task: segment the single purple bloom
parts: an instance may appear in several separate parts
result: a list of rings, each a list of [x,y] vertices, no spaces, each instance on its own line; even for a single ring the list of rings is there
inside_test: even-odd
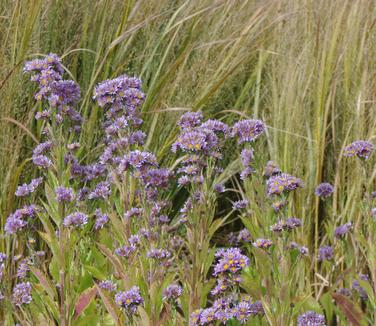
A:
[[[231,135],[233,137],[238,137],[238,143],[240,144],[246,142],[252,142],[256,140],[261,134],[265,132],[266,128],[265,124],[260,120],[243,120],[234,124],[232,128]]]
[[[318,257],[318,261],[332,260],[334,256],[333,248],[330,246],[324,246],[319,248]]]
[[[202,113],[200,112],[185,112],[180,118],[178,122],[178,125],[183,129],[189,129],[198,126],[201,122],[203,118]]]
[[[104,289],[110,292],[112,292],[116,291],[117,287],[117,285],[110,280],[105,280],[100,282],[99,282],[98,286],[102,289]]]
[[[217,193],[221,193],[225,192],[225,186],[224,188],[223,184],[216,184],[214,185],[214,189]]]
[[[247,200],[241,200],[234,202],[232,207],[234,210],[238,210],[246,208],[249,203]]]
[[[329,197],[334,191],[334,187],[329,183],[322,183],[318,185],[315,190],[315,195],[320,197],[325,198]]]
[[[99,230],[97,229],[102,229],[105,224],[109,221],[109,218],[107,214],[103,214],[100,209],[96,209],[95,214],[96,218],[94,226],[94,229]]]
[[[72,226],[77,227],[85,225],[88,221],[88,216],[85,214],[80,212],[77,212],[73,213],[64,218],[63,225],[66,227]]]
[[[336,228],[334,233],[335,237],[339,239],[344,237],[352,228],[352,222],[349,222]]]
[[[52,163],[50,159],[44,155],[33,155],[32,159],[34,164],[42,168],[47,168],[52,165]]]
[[[57,202],[71,202],[74,198],[74,194],[73,189],[69,188],[66,188],[62,186],[58,186],[55,190]]]
[[[31,290],[31,285],[28,281],[23,283],[16,284],[14,288],[13,287],[12,301],[15,305],[20,306],[24,304],[28,304],[32,301]]]
[[[164,289],[163,294],[163,299],[166,300],[174,302],[181,296],[182,292],[182,287],[177,284],[171,284],[166,288]]]

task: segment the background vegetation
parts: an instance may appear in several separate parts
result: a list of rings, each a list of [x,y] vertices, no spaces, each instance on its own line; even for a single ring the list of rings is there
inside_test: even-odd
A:
[[[101,134],[97,131],[103,113],[92,101],[93,86],[101,81],[125,73],[138,76],[144,81],[143,89],[147,95],[143,109],[148,135],[146,147],[155,153],[160,161],[169,166],[176,159],[167,153],[177,134],[176,120],[184,110],[201,110],[205,116],[220,119],[230,123],[241,116],[263,119],[268,126],[267,141],[260,149],[262,157],[278,162],[282,170],[302,178],[306,186],[294,200],[294,212],[304,220],[304,227],[297,236],[313,251],[325,239],[323,230],[333,231],[334,227],[351,219],[354,223],[353,260],[349,265],[356,266],[356,271],[369,271],[375,275],[376,260],[368,251],[374,244],[373,239],[364,234],[365,220],[364,190],[375,190],[376,169],[374,158],[367,162],[367,176],[358,161],[343,161],[340,154],[344,146],[356,139],[365,139],[376,142],[376,7],[373,0],[290,0],[268,1],[197,0],[187,1],[171,0],[35,1],[5,0],[0,2],[0,217],[0,251],[7,251],[3,227],[6,217],[18,206],[14,193],[17,185],[36,173],[28,163],[32,148],[41,136],[33,117],[36,109],[32,86],[22,74],[23,62],[38,54],[58,53],[72,76],[82,87],[81,113],[87,122],[81,138],[81,145],[88,149],[97,147]],[[333,205],[329,210],[313,195],[314,186],[327,180],[335,186]],[[308,264],[305,276],[313,287],[323,285],[325,277],[314,273]],[[218,233],[218,242],[225,241]]]

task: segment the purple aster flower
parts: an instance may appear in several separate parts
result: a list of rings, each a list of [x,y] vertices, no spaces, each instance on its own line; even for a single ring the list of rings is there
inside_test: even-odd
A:
[[[251,304],[250,310],[251,314],[255,316],[259,315],[261,316],[265,314],[265,312],[261,301],[255,301],[255,302]]]
[[[284,229],[284,223],[281,221],[279,221],[274,224],[270,226],[270,230],[273,232],[277,233],[281,233]]]
[[[102,289],[104,289],[110,292],[112,292],[116,291],[117,287],[117,285],[110,280],[105,280],[100,282],[99,282],[98,286]]]
[[[24,304],[28,304],[32,301],[31,290],[31,285],[28,281],[23,283],[16,284],[14,288],[13,287],[12,301],[15,305],[20,306]]]
[[[41,177],[33,179],[32,179],[29,185],[28,184],[29,190],[31,193],[35,191],[38,186],[43,182],[43,178]]]
[[[292,176],[288,174],[282,173],[283,174],[276,175],[269,178],[267,182],[267,192],[268,196],[275,195],[279,195],[283,193],[284,192],[289,192],[294,190],[298,188],[303,188],[304,186],[302,180],[296,177]]]
[[[157,161],[155,155],[149,152],[144,152],[137,150],[133,151],[131,151],[125,158],[130,165],[134,168],[137,169],[141,169],[145,167],[146,166],[158,166]]]
[[[29,187],[25,182],[24,184],[17,187],[15,194],[16,196],[21,197],[29,195],[30,192]]]
[[[111,193],[110,183],[106,181],[105,181],[98,183],[93,191],[88,195],[88,199],[98,199],[103,198],[101,199],[106,199]]]
[[[218,280],[217,278],[217,283],[215,287],[211,290],[211,294],[214,296],[216,296],[222,293],[227,290],[228,286],[229,288],[229,283],[226,278],[219,278]]]
[[[137,310],[138,306],[142,306],[144,302],[143,298],[141,297],[140,290],[137,286],[133,286],[129,291],[121,291],[116,293],[115,298],[115,302],[118,306],[123,308],[126,309],[127,313],[134,314],[138,311]]]
[[[203,118],[202,113],[200,112],[185,112],[180,118],[178,122],[178,125],[183,129],[190,129],[199,125],[201,122]]]
[[[334,233],[335,237],[339,239],[344,237],[352,228],[352,222],[349,222],[336,228]]]
[[[366,300],[368,299],[368,295],[365,289],[361,286],[359,281],[358,280],[354,280],[352,284],[352,288],[356,291],[358,292],[359,296],[362,300]],[[368,282],[369,280],[369,279],[368,275],[360,273],[359,276],[360,280]]]
[[[74,194],[73,189],[69,188],[66,188],[62,186],[58,186],[55,190],[56,198],[58,202],[69,202],[73,200],[74,198]]]
[[[225,192],[225,186],[224,188],[223,184],[216,184],[214,185],[214,189],[217,193],[221,193]]]
[[[171,220],[170,219],[167,215],[161,215],[159,218],[159,222],[162,223],[167,223]]]
[[[209,147],[207,141],[207,134],[202,131],[197,130],[197,131],[192,130],[194,131],[185,132],[180,135],[179,136],[177,140],[172,146],[172,151],[175,152],[179,149],[183,151],[184,152],[196,152],[208,149]]]
[[[129,139],[129,144],[132,145],[136,144],[139,145],[143,145],[146,137],[146,134],[143,132],[139,130],[130,134]]]
[[[238,137],[238,143],[240,144],[246,142],[252,142],[256,140],[261,134],[265,132],[266,128],[265,124],[260,120],[243,120],[234,124],[232,128],[231,135],[233,137]]]
[[[226,250],[222,249],[217,250],[216,256],[219,260],[215,266],[213,276],[217,276],[220,274],[227,273],[234,274],[239,272],[245,268],[249,265],[249,258],[241,254],[241,251],[237,248],[230,248]]]
[[[33,150],[33,155],[35,155],[35,156],[43,154],[46,151],[51,149],[53,145],[54,144],[50,141],[46,141],[46,142],[41,143],[36,146]]]
[[[251,167],[246,167],[248,168],[243,169],[240,174],[240,179],[244,181],[245,180],[249,177],[247,176],[253,175],[251,174],[255,173],[255,169]]]
[[[171,253],[167,250],[163,249],[152,249],[147,252],[147,257],[150,258],[154,259],[159,260],[167,259],[171,257]]]
[[[254,158],[254,153],[253,149],[243,149],[241,153],[241,160],[242,164],[244,167],[248,167],[252,162]]]
[[[136,251],[136,246],[133,245],[129,246],[123,245],[125,246],[120,247],[115,249],[115,254],[119,255],[118,256],[127,258],[133,253]]]
[[[0,263],[3,263],[7,258],[6,254],[5,254],[1,252],[0,253]]]
[[[171,248],[175,250],[177,250],[181,248],[184,244],[184,240],[180,237],[178,236],[174,236],[170,241]]]
[[[5,224],[4,229],[7,234],[13,234],[24,228],[27,224],[27,222],[22,219],[22,215],[14,213],[8,216]]]
[[[251,242],[251,236],[249,231],[245,228],[240,231],[239,231],[237,239],[238,242]]]
[[[373,191],[370,196],[372,199],[376,198],[376,191]]]
[[[368,159],[368,158],[374,149],[374,147],[372,143],[367,141],[361,140],[359,140],[352,143],[344,148],[344,154],[342,155],[349,157],[353,156],[357,156],[360,158]]]
[[[30,269],[27,263],[27,260],[23,260],[18,267],[17,272],[17,277],[20,279],[26,278],[27,275],[30,270]]]
[[[142,175],[142,178],[146,186],[151,186],[159,188],[165,188],[168,186],[169,180],[171,176],[171,173],[169,169],[149,169],[146,173]]]
[[[287,207],[288,201],[284,200],[282,201],[278,201],[273,203],[272,206],[272,207],[276,213],[283,209],[286,205]]]
[[[36,190],[39,185],[43,182],[43,178],[41,176],[40,178],[32,179],[30,183],[31,184],[24,184],[18,187],[15,193],[15,195],[20,197],[28,195]]]
[[[329,197],[334,191],[334,187],[329,183],[322,183],[317,186],[315,191],[315,195],[320,197],[325,198]]]
[[[34,164],[42,168],[47,168],[52,165],[52,163],[50,159],[47,156],[43,155],[33,155],[32,159]]]
[[[73,213],[64,218],[63,225],[66,227],[72,226],[77,227],[85,225],[88,221],[88,216],[85,214],[80,212],[77,212]]]
[[[371,214],[374,219],[376,219],[376,207],[375,207],[371,209]]]
[[[260,238],[256,240],[253,244],[253,246],[259,248],[266,249],[272,246],[273,242],[268,239],[264,239]]]
[[[297,326],[325,326],[325,317],[322,315],[315,313],[317,312],[312,311],[308,311],[298,317],[297,322]]]
[[[221,133],[225,135],[227,135],[229,131],[229,130],[228,126],[224,123],[220,121],[211,119],[208,119],[208,120],[200,125],[200,128],[203,129],[208,129],[216,133]]]
[[[138,217],[142,216],[143,212],[143,209],[141,208],[134,207],[132,208],[128,211],[125,214],[124,212],[124,217],[125,219],[129,219],[133,217]]]
[[[241,323],[245,323],[251,315],[251,303],[247,301],[242,301],[234,308],[234,312],[233,313],[235,318],[241,322]]]
[[[241,200],[234,202],[232,207],[234,210],[238,210],[246,208],[249,202],[246,200]]]
[[[300,254],[304,256],[307,256],[309,252],[308,248],[303,246],[302,245],[299,249]]]
[[[196,309],[195,312],[194,310],[190,316],[190,326],[194,326],[203,325],[201,322],[201,318],[203,310],[204,309]]]
[[[97,229],[102,229],[105,224],[109,221],[109,219],[108,215],[102,213],[100,209],[96,209],[95,214],[96,218],[94,226],[94,229],[99,230]]]
[[[318,261],[332,260],[334,255],[333,248],[330,246],[324,246],[319,248],[318,257]]]
[[[164,289],[163,294],[163,299],[166,300],[173,302],[174,302],[181,296],[182,292],[182,287],[177,284],[171,284],[166,288]]]
[[[141,92],[141,80],[134,77],[130,77],[126,75],[122,75],[118,77],[111,80],[106,80],[100,83],[95,87],[94,94],[93,98],[97,100],[100,107],[106,106],[116,110],[123,109],[128,116],[133,117],[135,113],[134,109],[142,103],[144,99],[144,93]]]
[[[84,201],[87,197],[90,191],[89,188],[85,187],[81,188],[78,192],[77,197],[77,201]]]
[[[268,178],[275,175],[279,174],[282,172],[277,163],[273,161],[268,161],[265,167],[264,172],[264,176]]]
[[[204,309],[201,313],[200,320],[200,325],[203,325],[213,323],[211,322],[215,321],[215,316],[216,310],[213,308],[206,308],[208,309]]]
[[[287,218],[284,224],[284,229],[290,231],[296,228],[301,226],[302,224],[301,220],[299,218],[291,217],[289,218]]]

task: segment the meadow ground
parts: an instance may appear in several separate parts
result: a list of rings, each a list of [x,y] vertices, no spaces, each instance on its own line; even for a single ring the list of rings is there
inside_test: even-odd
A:
[[[372,325],[376,323],[376,211],[376,156],[369,147],[376,143],[376,6],[372,0],[315,0],[245,1],[219,0],[41,1],[3,0],[0,4],[0,249],[7,257],[0,256],[0,319],[6,325],[55,325],[185,325],[199,311],[196,323],[220,323],[220,317],[229,325],[237,325],[246,318],[249,325],[309,325],[303,318],[316,318],[316,325],[323,325],[320,316],[304,316],[310,310],[324,317],[327,325]],[[137,76],[142,82],[141,89],[135,81],[120,81],[132,89],[132,100],[122,93],[116,95],[128,101],[126,106],[139,111],[144,122],[139,128],[128,111],[126,138],[139,129],[146,133],[145,140],[128,145],[122,156],[138,150],[156,154],[148,163],[156,172],[129,165],[132,160],[114,161],[99,172],[89,165],[98,161],[113,135],[106,128],[113,122],[107,113],[106,87],[96,88],[99,83],[122,75]],[[61,59],[65,79],[74,81],[81,86],[81,98],[68,101],[82,117],[81,132],[72,133],[70,122],[60,123],[53,113],[50,121],[36,120],[34,115],[51,105],[51,98],[36,102],[37,86],[23,70],[26,61],[44,57],[47,53],[56,53]],[[107,195],[78,200],[79,190],[86,186],[94,193],[95,187],[88,170],[103,182],[111,181]],[[35,166],[35,145],[51,140],[51,170]],[[26,199],[19,195],[19,186],[40,176],[45,182]],[[276,180],[264,171],[268,161],[276,161],[275,174],[280,170],[300,179]],[[196,126],[178,126],[179,118],[188,111],[202,112]],[[30,202],[38,206],[35,218],[26,220],[23,211],[19,221],[15,211]],[[315,194],[316,187],[323,182],[331,183],[333,192],[326,199]],[[119,253],[118,248],[133,247],[129,237],[143,235],[136,253]],[[142,208],[138,222],[122,217],[135,208]],[[75,163],[87,173],[82,180],[73,177],[72,167]],[[74,199],[59,199],[59,186],[72,191]],[[19,232],[6,232],[10,216],[18,222]],[[98,282],[110,279],[118,287],[115,294],[103,285]],[[236,247],[242,252],[221,252],[214,257],[219,247]],[[177,285],[178,299],[165,290],[169,284]],[[225,309],[218,309],[218,297],[230,298]],[[94,223],[105,214],[109,221],[101,228]],[[230,127],[212,123],[201,126],[207,119],[216,119]],[[251,119],[244,132],[236,122]],[[299,218],[302,225],[289,225],[291,216]],[[89,223],[82,216],[65,218],[79,211],[89,217]],[[66,144],[80,143],[75,155]],[[227,284],[219,293],[211,291],[222,282]],[[234,266],[228,255],[236,255],[239,265]],[[24,302],[15,293],[20,283]],[[79,219],[82,223],[78,230],[70,228]],[[263,121],[259,137],[255,122]],[[28,302],[28,283],[31,287],[32,301]],[[210,147],[214,136],[222,140]],[[111,175],[119,167],[124,175]],[[346,147],[359,139],[367,142]],[[151,194],[153,186],[161,192]],[[215,159],[219,152],[224,157],[220,160]]]

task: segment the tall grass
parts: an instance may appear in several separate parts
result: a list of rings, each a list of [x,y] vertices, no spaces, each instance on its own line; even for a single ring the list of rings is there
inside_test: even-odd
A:
[[[36,109],[29,84],[25,82],[21,69],[23,61],[37,54],[52,52],[61,54],[72,78],[81,83],[83,94],[80,111],[87,122],[81,137],[82,150],[81,158],[96,154],[85,150],[101,147],[98,128],[103,114],[91,100],[94,84],[122,73],[141,76],[147,97],[142,108],[148,134],[146,147],[157,154],[159,161],[171,166],[174,158],[166,155],[177,134],[176,119],[184,110],[202,110],[205,115],[230,122],[241,116],[260,118],[269,125],[267,143],[263,148],[262,158],[272,158],[283,170],[302,178],[307,185],[300,196],[295,198],[290,213],[298,215],[304,220],[304,229],[298,234],[301,241],[309,244],[311,252],[315,255],[320,244],[328,240],[324,234],[332,234],[334,227],[351,219],[355,226],[352,261],[347,264],[357,271],[371,270],[376,285],[373,238],[363,239],[364,220],[364,183],[376,190],[376,167],[372,159],[368,165],[366,174],[358,163],[343,160],[340,155],[345,145],[356,139],[376,140],[376,41],[376,7],[372,0],[347,0],[215,1],[209,0],[109,1],[26,1],[20,0],[0,2],[0,149],[0,200],[1,224],[18,203],[13,194],[16,186],[24,177],[36,173],[26,164],[32,148],[41,136],[40,126],[32,120]],[[299,284],[318,295],[327,275],[320,275],[316,264],[306,269]],[[332,182],[336,188],[332,209],[312,195],[312,189],[322,181]],[[0,251],[8,250],[3,236],[0,241]],[[252,209],[262,215],[262,210],[254,203]]]

